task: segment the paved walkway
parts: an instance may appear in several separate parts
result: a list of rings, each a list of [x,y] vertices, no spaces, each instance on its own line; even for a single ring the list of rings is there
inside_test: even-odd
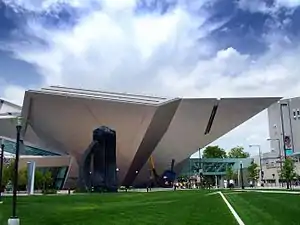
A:
[[[279,189],[277,190],[260,190],[250,189],[252,190],[246,189],[247,190],[243,189],[245,190],[233,190],[236,192],[253,192],[268,193],[275,193],[290,194],[300,194],[300,190],[298,191],[286,190],[284,191]]]
[[[250,191],[263,192],[282,193],[286,193],[287,191],[287,190],[286,187],[258,187],[252,188],[246,187],[246,188],[242,190],[240,189],[233,189],[233,191]],[[173,191],[173,188],[152,188],[150,192]],[[299,194],[300,192],[300,187],[298,186],[296,187],[292,187],[292,189],[288,190],[289,191],[287,192],[293,194],[291,193]],[[143,188],[139,189],[138,188],[136,189],[131,189],[126,192],[147,192],[147,190],[146,188],[142,189]],[[59,190],[56,195],[66,195],[68,194],[68,190]],[[178,191],[184,191],[199,190],[197,189],[181,189],[179,188],[175,190]],[[18,196],[28,196],[27,192],[18,192]],[[7,192],[2,194],[4,196],[11,196],[13,195],[12,192]],[[35,195],[41,195],[43,194],[39,191],[38,191],[33,194]],[[225,189],[219,188],[221,189],[215,189],[216,190],[222,191],[223,190],[227,190],[229,189]],[[125,192],[125,190],[119,190],[119,192]],[[214,189],[210,189],[210,190],[214,190]],[[73,191],[70,192],[73,193]]]
[[[150,192],[170,191],[173,191],[173,188],[152,188]],[[147,192],[147,191],[146,187],[145,189],[131,189],[126,192]],[[59,190],[56,195],[66,195],[68,194],[68,190]],[[18,196],[30,196],[26,193],[28,192],[21,191],[23,192],[18,192]],[[1,194],[4,196],[11,196],[14,194],[11,192],[6,192]],[[44,195],[39,191],[38,191],[33,194],[35,195]],[[125,190],[119,190],[119,192],[125,192]],[[176,189],[179,190],[185,190],[183,189]],[[71,191],[71,194],[73,194],[73,191]],[[84,194],[86,193],[81,193]]]

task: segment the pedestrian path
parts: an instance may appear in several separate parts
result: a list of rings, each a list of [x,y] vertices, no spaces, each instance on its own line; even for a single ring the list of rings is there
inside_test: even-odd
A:
[[[238,190],[234,190],[232,191],[239,192],[253,192],[268,193],[275,193],[290,194],[300,194],[300,190],[298,191],[284,190],[286,191],[282,190],[263,190],[251,189],[253,190],[249,189],[240,190],[242,189]]]

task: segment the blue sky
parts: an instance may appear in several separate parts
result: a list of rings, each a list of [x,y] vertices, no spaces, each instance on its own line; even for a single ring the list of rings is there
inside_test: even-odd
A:
[[[300,86],[298,57],[300,52],[299,39],[300,0],[214,0],[210,1],[180,0],[88,0],[84,1],[74,0],[67,1],[61,0],[0,0],[0,86],[0,96],[18,103],[22,103],[22,96],[25,89],[36,88],[47,85],[58,85],[130,92],[149,93],[160,95],[195,97],[271,96],[297,96]],[[266,113],[264,112],[216,142],[226,148],[238,145],[248,146],[254,142],[263,145],[264,149],[268,150],[266,139],[268,135]]]

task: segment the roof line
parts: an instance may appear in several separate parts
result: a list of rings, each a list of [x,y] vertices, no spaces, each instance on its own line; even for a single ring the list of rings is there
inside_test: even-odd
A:
[[[106,93],[97,95],[92,92],[87,91],[85,92],[71,92],[64,90],[56,90],[42,88],[43,93],[44,91],[53,93],[57,93],[72,94],[80,96],[91,96],[104,98],[109,99],[127,99],[135,101],[141,101],[152,102],[157,103],[161,101],[161,99],[150,99],[133,97],[123,96],[115,94],[113,95],[106,94]]]
[[[18,107],[16,108],[22,109],[22,106],[19,105],[5,99],[1,97],[0,100],[0,101],[2,104],[5,103],[11,106]]]
[[[154,102],[132,101],[124,99],[118,99],[114,98],[114,99],[102,97],[103,96],[87,95],[80,95],[72,93],[66,93],[47,91],[40,91],[30,90],[32,91],[27,91],[28,93],[37,94],[51,95],[55,96],[68,97],[74,97],[83,99],[98,100],[108,101],[115,102],[127,103],[134,104],[146,105],[153,106],[157,106],[161,103],[159,102]]]
[[[41,88],[44,89],[49,89],[56,90],[60,89],[70,90],[70,92],[75,91],[93,92],[94,93],[104,94],[121,95],[134,97],[147,98],[159,100],[164,100],[169,98],[165,97],[154,96],[148,95],[136,94],[121,92],[116,92],[106,91],[92,90],[76,88],[67,87],[59,86],[51,86],[47,88]]]
[[[56,154],[55,156],[68,156],[68,154],[63,154],[59,153],[56,151],[51,150],[47,148],[44,148],[40,146],[27,141],[23,140],[23,144],[26,146],[33,148],[35,148],[40,149],[44,151],[49,152]],[[0,136],[0,139],[6,140],[12,142],[14,142],[15,144],[16,140],[16,139],[3,136]]]

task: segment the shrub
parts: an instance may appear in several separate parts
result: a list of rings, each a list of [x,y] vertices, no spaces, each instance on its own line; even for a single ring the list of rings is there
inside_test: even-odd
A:
[[[49,194],[57,194],[57,190],[55,189],[45,189],[47,190],[42,190],[42,194],[48,195]]]

